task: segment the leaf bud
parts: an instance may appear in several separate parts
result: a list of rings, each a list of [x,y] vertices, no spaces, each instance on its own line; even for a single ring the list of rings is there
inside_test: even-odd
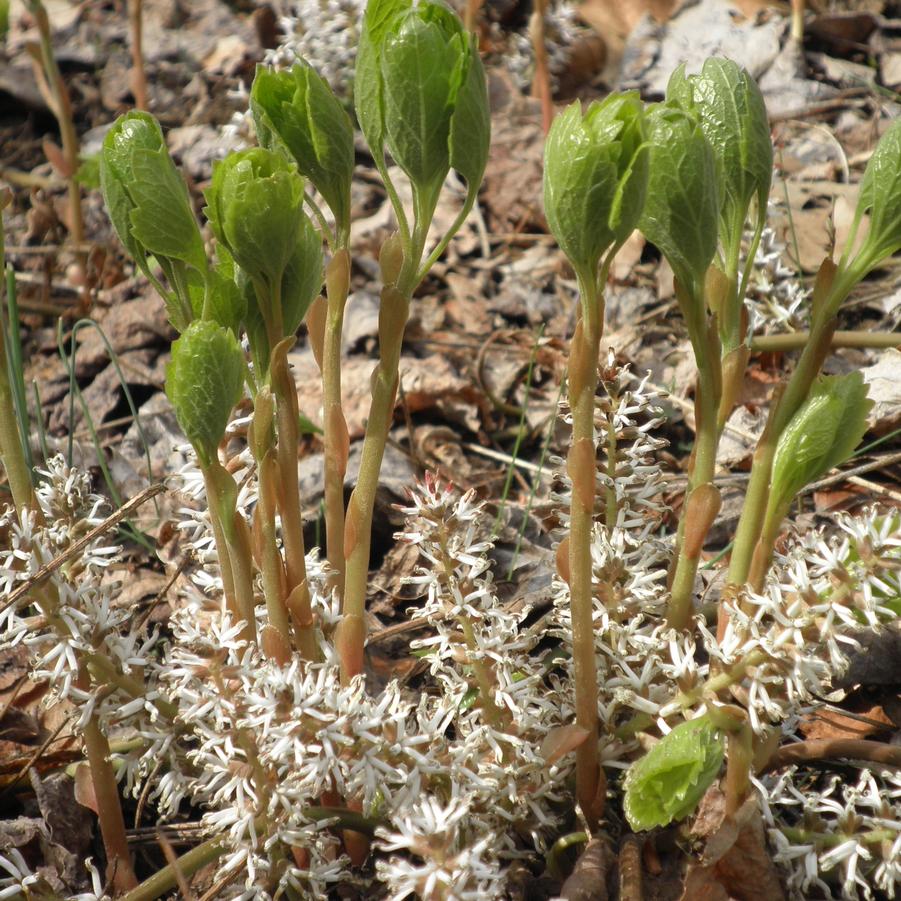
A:
[[[684,65],[677,68],[671,77],[667,90],[667,99],[696,114],[716,160],[720,184],[720,226],[723,242],[732,246],[741,241],[750,203],[756,196],[758,216],[765,216],[773,172],[773,151],[766,108],[760,89],[748,71],[731,60],[711,57],[705,61],[699,74],[685,75]]]
[[[594,276],[602,253],[626,239],[637,224],[644,203],[648,179],[648,161],[642,105],[636,92],[612,95],[600,102],[593,102],[583,116],[578,102],[573,103],[553,123],[546,143],[544,175],[544,204],[549,226],[558,243],[576,270]]]
[[[279,285],[290,259],[297,251],[299,233],[306,217],[303,211],[303,182],[293,165],[281,156],[263,148],[255,148],[231,154],[214,166],[212,183],[205,193],[207,204],[205,211],[218,241],[222,243],[237,263],[258,286],[264,286],[270,292]]]
[[[473,38],[467,34],[455,13],[440,1],[426,0],[413,5],[412,0],[374,0],[367,5],[356,68],[355,101],[358,120],[372,152],[379,160],[386,148],[417,189],[431,199],[436,197],[452,165],[465,177],[471,197],[478,189],[487,159],[490,124],[484,74]]]
[[[780,520],[796,495],[805,487],[820,478],[849,457],[861,440],[867,428],[867,417],[873,405],[867,394],[867,386],[860,371],[856,371],[842,376],[822,376],[815,382],[806,400],[791,419],[779,438],[774,459],[768,517],[778,516]]]
[[[210,320],[194,320],[172,346],[172,358],[166,370],[166,392],[175,410],[177,421],[197,453],[203,465],[208,465],[216,459],[217,447],[224,434],[231,412],[241,397],[244,377],[244,356],[236,338],[230,331]]]
[[[721,769],[724,756],[724,744],[722,736],[707,715],[678,724],[643,757],[632,764],[627,773],[625,781],[624,811],[632,830],[639,831],[667,825],[674,820],[681,819],[691,814]]]
[[[719,199],[715,158],[698,120],[695,116],[680,109],[661,105],[650,111],[647,117],[650,148],[650,172],[646,200],[639,227],[648,240],[659,248],[668,261],[681,285],[693,295],[701,290],[717,246]]]
[[[893,123],[879,141],[868,163],[859,187],[858,202],[846,255],[850,252],[860,224],[866,214],[869,218],[869,226],[864,240],[851,265],[857,280],[863,277],[883,260],[901,250],[901,119]]]
[[[207,271],[207,258],[186,186],[169,156],[160,126],[150,113],[133,111],[119,117],[105,137],[99,160],[100,184],[108,214],[119,239],[143,273],[154,282],[147,257],[156,257],[174,288],[180,288],[173,273],[174,263],[187,264],[201,274]],[[173,323],[181,332],[191,319],[187,297],[182,297],[183,304],[180,308],[166,300]]]
[[[340,232],[346,234],[350,227],[351,184],[354,164],[353,128],[349,116],[329,86],[312,67],[301,60],[288,71],[275,71],[258,65],[251,92],[250,105],[261,146],[272,150],[283,149],[294,159],[301,174],[310,180],[331,210]]]

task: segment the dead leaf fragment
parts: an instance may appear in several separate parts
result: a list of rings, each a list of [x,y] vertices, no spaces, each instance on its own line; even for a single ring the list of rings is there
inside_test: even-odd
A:
[[[549,767],[585,742],[589,734],[588,730],[575,724],[569,724],[564,726],[557,727],[549,731],[541,744],[540,752]]]

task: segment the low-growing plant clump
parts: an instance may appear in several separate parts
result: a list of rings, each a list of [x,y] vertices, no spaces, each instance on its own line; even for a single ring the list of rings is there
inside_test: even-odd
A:
[[[106,137],[100,163],[102,189],[113,228],[136,265],[161,295],[177,332],[165,387],[190,446],[191,464],[178,476],[180,491],[197,502],[179,524],[192,550],[192,591],[162,629],[118,606],[106,570],[119,551],[94,530],[106,513],[85,476],[56,459],[33,489],[6,391],[0,391],[0,448],[15,502],[0,517],[4,641],[29,647],[33,677],[76,706],[108,865],[83,897],[157,898],[213,862],[215,898],[324,897],[336,887],[378,882],[389,898],[459,899],[504,897],[517,867],[559,876],[562,848],[612,830],[642,833],[717,810],[719,824],[704,861],[708,868],[765,832],[772,859],[760,870],[764,897],[893,897],[901,877],[901,775],[868,741],[845,755],[864,762],[850,779],[819,777],[778,757],[813,701],[831,691],[863,629],[880,630],[901,613],[901,515],[873,508],[813,534],[796,531],[789,516],[798,494],[852,454],[864,434],[870,405],[861,375],[821,376],[842,303],[861,280],[901,247],[901,125],[888,127],[862,179],[854,230],[839,260],[825,259],[809,302],[809,338],[789,379],[775,390],[722,587],[698,597],[701,550],[721,508],[714,464],[726,421],[738,403],[751,349],[747,301],[774,248],[765,221],[774,161],[762,96],[748,73],[727,60],[710,59],[696,75],[675,71],[664,102],[647,106],[632,92],[569,108],[556,118],[547,140],[544,191],[548,224],[579,280],[579,300],[561,416],[571,428],[570,450],[560,465],[554,608],[539,619],[501,604],[492,574],[493,519],[480,501],[428,476],[412,491],[400,540],[418,548],[423,637],[412,644],[429,669],[419,693],[394,680],[376,691],[365,681],[366,601],[375,492],[396,401],[401,345],[413,295],[472,210],[487,162],[490,124],[484,74],[475,41],[438,0],[370,0],[361,24],[355,82],[355,114],[394,209],[398,229],[380,248],[379,344],[359,476],[345,505],[348,441],[341,390],[341,334],[350,284],[354,134],[350,117],[323,77],[301,59],[288,70],[258,69],[249,99],[259,145],[216,163],[203,210],[216,244],[209,251],[156,119],[140,111],[121,116]],[[696,363],[695,442],[677,528],[668,532],[660,453],[661,397],[601,348],[607,277],[617,253],[636,227],[667,257]],[[305,547],[297,464],[300,413],[288,356],[303,322],[323,378],[325,552]],[[201,817],[203,841],[140,882],[126,840],[120,792],[152,802],[161,822]],[[466,200],[448,231],[430,245],[430,226],[451,169],[466,183]],[[0,896],[54,897],[18,854],[5,860]],[[412,204],[404,206],[389,157],[408,179]],[[788,292],[782,307],[809,301]]]

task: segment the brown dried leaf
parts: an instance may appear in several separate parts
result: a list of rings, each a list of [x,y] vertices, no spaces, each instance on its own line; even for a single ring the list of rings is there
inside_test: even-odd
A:
[[[75,774],[75,788],[74,793],[75,799],[78,803],[99,815],[99,808],[89,764],[82,762],[76,767]]]
[[[74,174],[72,168],[69,164],[61,148],[54,142],[47,137],[42,143],[42,148],[45,155],[54,170],[61,178],[68,179]]]
[[[582,727],[575,724],[568,724],[550,730],[540,745],[540,753],[549,767],[585,742],[590,733]]]
[[[727,814],[725,796],[718,786],[713,785],[702,800],[691,830],[693,836],[703,844],[700,859],[689,866],[681,901],[693,901],[698,897],[714,899],[729,897],[742,901],[757,901],[761,898],[783,901],[784,895],[778,875],[766,847],[763,824],[756,797],[749,797],[733,817]],[[725,895],[717,894],[714,883],[719,883]]]

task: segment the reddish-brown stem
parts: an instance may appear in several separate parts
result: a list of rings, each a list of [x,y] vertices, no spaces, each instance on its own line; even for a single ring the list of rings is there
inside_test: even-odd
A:
[[[83,736],[84,745],[90,768],[101,832],[108,863],[108,875],[117,893],[128,891],[139,885],[133,870],[127,842],[124,819],[114,771],[110,759],[110,750],[107,738],[101,730],[96,716],[92,715],[85,726]],[[85,674],[86,682],[90,678]]]
[[[146,77],[142,46],[142,14],[143,0],[128,0],[128,15],[130,35],[130,49],[132,64],[130,80],[136,108],[145,110],[149,108]]]

